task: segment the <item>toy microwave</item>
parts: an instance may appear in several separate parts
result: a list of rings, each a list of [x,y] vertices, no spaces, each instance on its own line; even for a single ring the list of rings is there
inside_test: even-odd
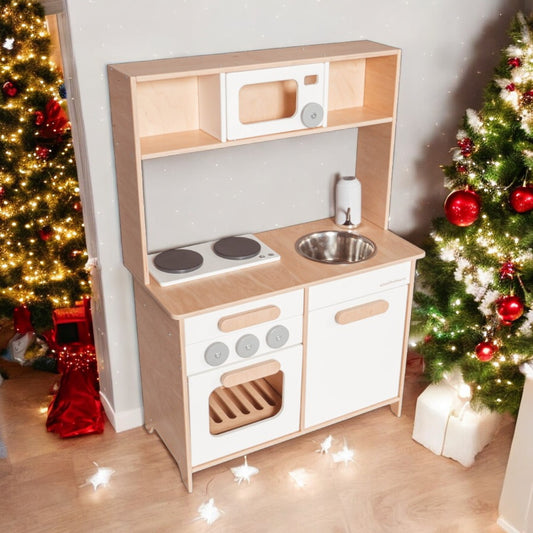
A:
[[[326,126],[327,109],[328,63],[311,64],[271,68],[221,74],[220,78],[221,114],[221,121],[217,136],[221,141],[232,140],[304,129]]]

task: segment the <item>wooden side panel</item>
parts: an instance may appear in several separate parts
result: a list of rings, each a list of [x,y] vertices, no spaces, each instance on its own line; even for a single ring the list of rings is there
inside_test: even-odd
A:
[[[145,425],[150,431],[154,428],[178,464],[183,482],[188,490],[192,492],[192,471],[190,459],[190,428],[188,406],[188,391],[180,338],[180,323],[170,318],[157,304],[141,284],[135,281],[134,285],[143,398]]]
[[[370,58],[366,60],[365,83],[365,106],[381,112],[393,117],[395,116],[396,107],[399,66],[399,54],[394,54],[389,56]]]
[[[225,141],[226,136],[225,127],[225,102],[223,103],[225,96],[225,74],[216,74],[198,78],[198,111],[199,129],[204,131],[222,141]]]
[[[411,316],[416,269],[416,260],[412,260],[411,263],[410,282],[408,288],[405,316],[405,325],[403,342],[402,353],[401,371],[398,396],[399,394],[399,402],[390,404],[391,411],[398,417],[400,417],[402,412],[405,377],[408,349]]]
[[[389,222],[390,196],[393,153],[393,132],[394,124],[381,124],[358,129],[358,137],[356,175],[361,182],[362,190],[362,217],[384,229],[388,229]]]
[[[365,83],[365,107],[386,114],[391,117],[391,123],[359,128],[356,174],[362,181],[362,194],[363,216],[383,229],[388,229],[389,225],[390,202],[397,100],[400,60],[400,50],[395,54],[387,56],[370,58],[366,60]]]
[[[110,66],[108,71],[116,173],[118,193],[123,261],[125,265],[136,279],[148,285],[149,279],[146,251],[145,221],[139,139],[135,119],[136,115],[135,88],[132,80]]]

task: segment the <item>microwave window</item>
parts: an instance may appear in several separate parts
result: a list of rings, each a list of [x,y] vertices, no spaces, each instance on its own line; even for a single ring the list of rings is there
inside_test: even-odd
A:
[[[242,124],[250,124],[292,117],[296,113],[297,105],[297,99],[298,83],[293,79],[283,80],[254,84],[245,85],[240,89],[239,96],[239,119]]]

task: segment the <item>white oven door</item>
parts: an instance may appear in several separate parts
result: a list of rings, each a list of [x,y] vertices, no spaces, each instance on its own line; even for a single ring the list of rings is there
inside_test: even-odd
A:
[[[302,345],[297,345],[256,357],[252,361],[245,361],[206,371],[189,377],[189,408],[191,432],[191,446],[192,466],[194,467],[298,431],[300,426],[300,407],[302,372]]]

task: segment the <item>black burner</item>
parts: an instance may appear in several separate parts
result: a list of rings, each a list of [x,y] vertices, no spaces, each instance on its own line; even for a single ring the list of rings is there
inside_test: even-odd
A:
[[[257,241],[246,237],[228,237],[220,240],[215,243],[213,248],[215,253],[220,257],[228,259],[241,260],[248,259],[256,256],[259,254],[261,247]]]
[[[199,253],[192,250],[184,249],[171,249],[157,254],[154,259],[154,265],[160,270],[164,272],[176,274],[190,272],[199,268],[203,263],[203,258]]]

